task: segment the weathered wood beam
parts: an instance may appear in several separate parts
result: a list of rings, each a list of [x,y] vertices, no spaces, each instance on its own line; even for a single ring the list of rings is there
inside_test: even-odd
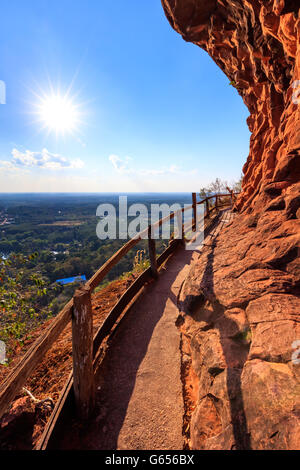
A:
[[[77,290],[74,296],[74,303],[72,321],[72,346],[73,368],[74,393],[77,415],[83,421],[88,420],[91,416],[94,410],[95,402],[95,390],[93,364],[93,318],[90,289],[87,287],[83,287]]]
[[[156,246],[155,241],[153,238],[152,231],[152,227],[153,226],[149,225],[148,232],[148,244],[150,263],[151,269],[151,273],[154,278],[158,277],[157,265],[156,252]]]
[[[197,211],[197,197],[196,193],[192,193],[192,197],[193,203],[192,205],[193,209],[193,218],[194,222],[193,226],[193,230],[196,230]]]

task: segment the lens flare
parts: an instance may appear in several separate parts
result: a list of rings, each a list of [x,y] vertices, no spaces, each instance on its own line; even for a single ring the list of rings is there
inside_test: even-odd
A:
[[[79,122],[79,112],[77,107],[72,100],[67,96],[63,96],[59,93],[58,93],[43,97],[38,107],[39,120],[44,124],[42,125],[50,131],[53,131],[59,133],[73,132],[76,128]]]

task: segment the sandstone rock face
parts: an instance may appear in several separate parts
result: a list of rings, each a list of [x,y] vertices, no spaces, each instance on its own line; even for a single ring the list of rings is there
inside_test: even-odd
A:
[[[240,94],[250,113],[247,123],[251,132],[250,153],[244,168],[243,192],[237,203],[238,208],[249,211],[268,202],[268,197],[262,188],[273,182],[285,192],[285,188],[298,182],[300,177],[299,157],[300,153],[300,81],[300,33],[299,0],[162,0],[166,15],[174,29],[187,41],[192,42],[204,49],[224,72]]]
[[[198,261],[192,266],[180,295],[181,315],[184,321],[181,326],[183,337],[190,345],[190,359],[197,378],[198,397],[191,421],[191,448],[199,449],[300,449],[300,332],[299,261],[297,249],[300,241],[300,220],[287,220],[285,211],[271,211],[265,211],[255,224],[249,214],[238,214],[230,225],[219,234],[212,245],[204,247]]]
[[[212,245],[204,248],[198,262],[193,265],[181,292],[180,301],[182,314],[181,328],[185,350],[189,352],[198,395],[190,422],[190,446],[194,449],[300,449],[300,264],[299,260],[300,228],[300,27],[300,0],[162,0],[166,15],[174,29],[185,39],[205,49],[237,89],[250,113],[247,123],[251,132],[250,153],[244,168],[243,190],[236,203],[237,214],[233,222],[219,234]]]

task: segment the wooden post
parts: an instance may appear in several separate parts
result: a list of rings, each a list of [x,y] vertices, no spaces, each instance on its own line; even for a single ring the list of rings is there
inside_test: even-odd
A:
[[[153,226],[149,225],[148,232],[148,239],[149,255],[151,268],[152,276],[155,278],[159,277],[158,276],[157,264],[156,253],[156,246],[155,241],[152,237],[152,227]]]
[[[236,195],[233,189],[232,193],[233,201],[233,206],[235,204],[236,200]]]
[[[210,218],[210,213],[209,204],[209,200],[207,199],[205,200],[206,208],[206,217],[209,218]]]
[[[195,232],[196,229],[197,213],[197,195],[196,193],[192,193],[193,207],[193,227],[192,227]]]
[[[177,218],[178,226],[178,230],[180,234],[180,228],[181,230],[181,237],[182,235],[181,243],[184,247],[186,244],[185,234],[184,217],[184,213],[181,212],[179,216]]]
[[[182,211],[178,211],[176,216],[175,218],[177,226],[178,235],[176,238],[181,240],[181,245],[185,246],[186,242],[185,237],[184,216],[184,215]],[[174,225],[174,233],[176,233],[175,230],[176,232],[175,223]]]
[[[216,213],[217,213],[219,208],[218,203],[218,195],[216,195],[216,203],[215,201]]]
[[[231,203],[231,209],[233,206],[233,195],[234,191],[232,190],[227,186],[226,187],[227,191],[229,192]]]
[[[83,287],[76,291],[74,297],[74,301],[72,323],[72,337],[73,359],[74,392],[77,411],[78,415],[81,420],[88,420],[92,413],[95,405],[95,390],[93,364],[93,325],[91,299],[90,289],[87,287]]]

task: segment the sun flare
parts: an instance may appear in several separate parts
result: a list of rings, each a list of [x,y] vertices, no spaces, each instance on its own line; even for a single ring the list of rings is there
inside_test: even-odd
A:
[[[49,95],[42,98],[38,107],[38,111],[39,119],[42,123],[44,127],[50,131],[54,131],[57,134],[62,133],[62,134],[75,131],[78,125],[80,116],[79,115],[78,106],[74,103],[72,99],[67,96],[63,96],[59,93]]]

